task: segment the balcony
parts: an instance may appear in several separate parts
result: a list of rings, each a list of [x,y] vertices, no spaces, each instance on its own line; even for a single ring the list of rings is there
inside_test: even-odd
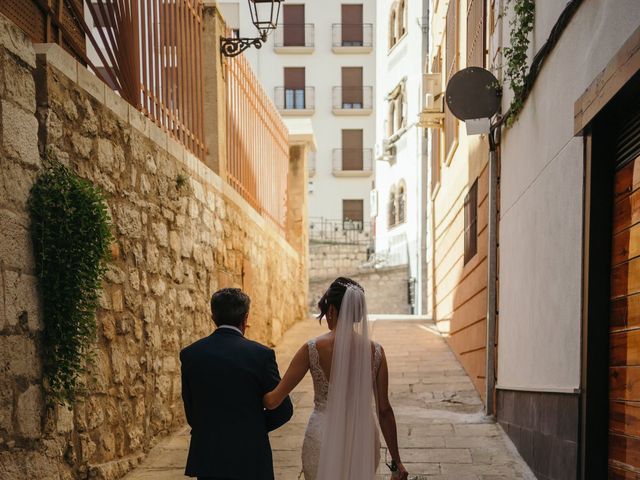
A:
[[[337,177],[369,177],[373,173],[372,166],[372,150],[360,148],[349,148],[345,149],[333,149],[333,175]]]
[[[287,116],[311,116],[315,111],[315,87],[296,88],[282,87],[276,87],[275,92],[275,104],[281,114]]]
[[[275,31],[274,48],[275,53],[288,54],[309,54],[314,52],[315,46],[315,24],[280,24]]]
[[[335,115],[343,116],[368,115],[372,113],[373,87],[369,86],[349,87],[343,87],[337,86],[333,88],[333,105],[332,110]]]
[[[373,24],[332,24],[332,49],[334,53],[341,54],[362,54],[369,53],[373,50],[372,46],[373,42]]]
[[[358,221],[334,219],[328,219],[321,217],[309,217],[309,240],[317,242],[325,242],[341,244],[367,244],[371,242],[372,226],[371,222]]]

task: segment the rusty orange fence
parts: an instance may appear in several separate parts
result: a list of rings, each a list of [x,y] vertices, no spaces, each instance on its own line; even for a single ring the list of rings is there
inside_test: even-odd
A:
[[[227,96],[227,161],[226,166],[228,182],[258,211],[273,222],[282,232],[285,228],[289,156],[288,143],[288,131],[274,104],[262,87],[244,55],[226,59],[225,65]]]
[[[203,125],[202,26],[203,16],[202,0],[85,0],[92,26],[81,20],[88,40],[98,59],[92,66],[96,73],[117,90],[126,99],[200,158],[204,158]]]
[[[21,29],[36,43],[57,43],[80,61],[86,61],[86,48],[84,32],[80,26],[74,11],[81,9],[83,0],[0,0],[0,12],[15,23]]]
[[[202,44],[203,0],[0,0],[0,12],[8,16],[36,42],[57,42],[65,48],[128,101],[200,158],[204,158]]]

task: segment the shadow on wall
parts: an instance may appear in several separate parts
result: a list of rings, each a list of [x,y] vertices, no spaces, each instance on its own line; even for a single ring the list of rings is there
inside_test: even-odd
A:
[[[436,318],[439,330],[448,335],[447,341],[471,379],[481,397],[485,402],[486,366],[487,263],[488,241],[488,165],[485,158],[486,148],[477,137],[467,137],[468,155],[460,145],[452,161],[453,168],[465,167],[468,172],[468,182],[452,197],[445,198],[451,202],[443,206],[444,213],[436,211]],[[443,195],[448,189],[443,187],[438,195]]]

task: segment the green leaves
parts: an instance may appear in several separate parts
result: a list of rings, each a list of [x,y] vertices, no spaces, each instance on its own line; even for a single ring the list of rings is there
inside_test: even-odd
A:
[[[111,226],[106,203],[99,189],[87,181],[80,178],[60,163],[52,162],[41,173],[31,191],[29,206],[32,222],[31,231],[37,271],[44,312],[43,358],[46,394],[51,403],[72,404],[82,388],[82,378],[93,358],[92,349],[96,334],[95,312],[102,280],[109,256],[109,246],[112,240]]]
[[[504,55],[506,63],[505,77],[514,94],[514,97],[509,109],[509,115],[507,119],[507,126],[511,126],[514,123],[523,107],[526,89],[527,75],[527,63],[529,44],[530,42],[529,35],[533,31],[535,19],[535,0],[508,0],[514,2],[514,17],[510,23],[510,46],[504,48]]]

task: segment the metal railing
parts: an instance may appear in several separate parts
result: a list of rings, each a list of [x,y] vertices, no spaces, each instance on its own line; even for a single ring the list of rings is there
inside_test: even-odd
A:
[[[333,47],[372,47],[373,39],[373,25],[369,23],[364,24],[332,24],[332,43]]]
[[[334,243],[361,244],[366,244],[370,243],[372,222],[360,222],[349,220],[344,220],[328,219],[321,217],[309,217],[309,237],[311,241]]]
[[[227,181],[260,213],[270,220],[283,232],[286,224],[286,207],[289,158],[288,131],[274,104],[262,87],[244,55],[226,59],[225,66],[226,73],[227,131]]]
[[[110,85],[124,98],[200,158],[204,158],[203,108],[202,39],[203,5],[201,0],[84,0],[84,11],[88,12],[86,20],[82,8],[78,8],[73,2],[68,2],[87,38],[89,53],[85,61],[97,76]]]
[[[333,172],[372,172],[372,162],[373,154],[372,149],[366,149],[349,148],[345,149],[333,149]]]
[[[354,110],[367,110],[372,109],[373,93],[373,87],[369,86],[350,87],[334,86],[333,89],[333,109]]]
[[[289,110],[293,111],[298,110],[315,110],[315,88],[313,87],[296,88],[280,87],[275,87],[275,104],[279,110]]]
[[[12,21],[35,43],[57,43],[69,53],[82,63],[87,64],[86,45],[85,33],[75,13],[82,10],[84,0],[0,0],[0,12]]]
[[[315,24],[280,24],[276,29],[274,35],[274,47],[278,48],[285,47],[314,47],[315,35]]]

